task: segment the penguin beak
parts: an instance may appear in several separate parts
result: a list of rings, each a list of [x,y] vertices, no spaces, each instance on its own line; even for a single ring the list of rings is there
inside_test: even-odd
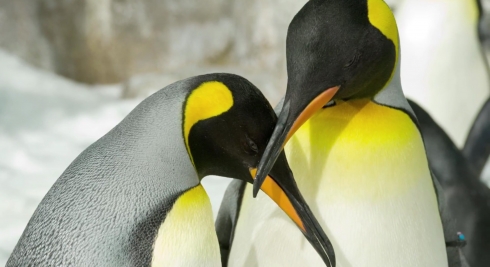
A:
[[[291,99],[285,99],[284,103],[275,128],[258,165],[253,187],[253,196],[256,197],[258,191],[264,182],[267,175],[272,169],[284,146],[292,135],[315,113],[331,100],[339,90],[340,86],[335,86],[324,91],[317,96],[312,101],[307,101],[306,105],[299,103],[292,107],[291,104]],[[297,108],[302,106],[306,106],[303,108]],[[302,102],[300,100],[294,102]]]
[[[286,159],[285,154],[281,153],[269,174],[266,177],[260,189],[269,196],[295,223],[300,229],[304,235],[321,257],[328,267],[335,267],[335,256],[332,244],[326,235],[303,198],[296,184],[291,171],[288,166]],[[255,176],[257,169],[251,169],[250,172],[253,178]]]

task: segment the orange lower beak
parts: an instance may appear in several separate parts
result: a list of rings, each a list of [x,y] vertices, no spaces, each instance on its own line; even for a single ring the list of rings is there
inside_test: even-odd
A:
[[[315,113],[319,110],[325,105],[334,97],[338,90],[339,90],[340,86],[336,86],[328,89],[319,95],[309,103],[307,107],[305,108],[294,122],[286,137],[283,147],[297,130]]]
[[[285,212],[296,224],[303,232],[306,231],[302,221],[299,216],[296,210],[293,206],[290,200],[284,191],[270,176],[266,176],[266,178],[261,187],[261,190],[265,193]],[[254,168],[250,170],[252,177],[256,177],[255,176],[257,170],[258,169]]]

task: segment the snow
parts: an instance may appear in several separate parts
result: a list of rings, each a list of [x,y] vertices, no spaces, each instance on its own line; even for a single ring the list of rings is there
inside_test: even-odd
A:
[[[51,186],[76,156],[92,143],[106,133],[127,115],[142,99],[120,99],[123,85],[99,86],[89,86],[80,84],[48,72],[33,67],[5,52],[0,49],[0,152],[0,214],[0,266],[4,266],[10,254],[36,207]],[[219,177],[208,177],[203,180],[203,184],[210,196],[214,215],[217,213],[224,190],[231,179]]]

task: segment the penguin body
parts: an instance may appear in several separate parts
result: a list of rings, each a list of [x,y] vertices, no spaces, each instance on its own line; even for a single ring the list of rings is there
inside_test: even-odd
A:
[[[6,266],[70,266],[150,266],[152,260],[153,244],[161,224],[179,197],[191,188],[199,186],[199,179],[191,163],[183,142],[181,109],[187,93],[182,87],[189,87],[189,80],[168,86],[140,104],[119,124],[107,134],[81,153],[54,184],[37,208],[9,260]],[[210,249],[212,253],[210,266],[219,266],[219,248],[211,245]],[[216,244],[216,237],[210,236],[211,240],[201,240],[202,244],[192,243],[187,245],[210,247],[206,244]],[[197,221],[206,227],[213,223],[212,216],[198,217]],[[202,205],[207,205],[210,211],[209,200],[206,196]],[[170,250],[170,256],[179,250]]]
[[[277,119],[269,103],[255,86],[240,76],[229,74],[211,74],[194,77],[171,84],[146,99],[131,112],[123,121],[79,155],[55,183],[38,206],[7,263],[7,267],[22,266],[184,266],[222,266],[217,236],[214,227],[210,201],[200,182],[206,175],[218,175],[252,182],[251,170],[256,166]],[[326,255],[328,250],[323,231],[314,224],[315,220],[296,187],[286,159],[282,154],[282,158],[270,173],[268,189],[264,189],[277,202],[276,195],[280,196],[285,208],[300,227],[306,238],[318,240],[314,245]]]
[[[402,46],[402,77],[403,91],[407,97],[414,100],[430,113],[436,122],[441,125],[458,147],[462,148],[472,122],[490,93],[490,80],[486,58],[479,40],[478,26],[480,13],[477,0],[442,0],[438,1],[422,0],[403,1],[397,8],[396,15]]]
[[[464,155],[475,172],[490,189],[490,99],[488,99],[482,108],[474,121],[465,143],[463,150]]]
[[[459,248],[464,254],[469,266],[474,267],[482,267],[487,266],[490,261],[490,256],[488,252],[490,249],[490,217],[490,190],[481,182],[469,163],[464,157],[461,152],[442,129],[430,116],[430,115],[414,102],[409,102],[417,116],[424,140],[430,166],[433,173],[440,183],[443,189],[440,193],[444,194],[445,201],[447,209],[451,213],[456,229],[464,234],[465,238],[460,243]]]
[[[373,267],[378,266],[422,266],[445,267],[458,255],[448,255],[444,234],[450,235],[452,230],[442,224],[439,200],[428,164],[423,142],[414,114],[403,94],[400,75],[400,44],[395,19],[389,7],[382,0],[310,0],[296,15],[289,26],[287,41],[288,84],[284,102],[274,131],[259,165],[252,192],[261,200],[261,209],[257,210],[255,201],[250,201],[248,185],[245,190],[231,248],[229,266],[245,266],[250,263],[259,266],[318,266],[320,261],[309,248],[301,246],[301,237],[293,234],[277,236],[281,247],[268,248],[263,239],[276,233],[291,233],[292,227],[270,203],[266,203],[258,190],[262,179],[284,146],[297,182],[314,213],[320,218],[320,223],[332,242],[338,266],[346,267],[359,266]],[[277,255],[275,261],[264,261],[265,255]],[[249,253],[241,253],[238,248],[250,246]],[[246,243],[247,236],[252,235],[251,243]],[[461,266],[457,260],[452,266]],[[302,253],[293,253],[300,249]]]
[[[344,102],[318,112],[298,130],[286,146],[285,150],[297,182],[314,213],[321,218],[322,226],[333,243],[338,266],[447,266],[442,227],[436,197],[426,159],[422,140],[416,126],[406,113],[371,102],[360,101],[351,103]],[[268,262],[249,262],[250,256],[232,248],[229,261],[237,264],[228,266],[246,266],[250,263],[257,266],[321,266],[321,260],[314,251],[302,244],[300,235],[278,235],[273,239],[284,245],[275,251],[267,248],[267,239],[279,232],[292,232],[294,228],[263,194],[258,194],[258,202],[252,200],[247,185],[233,241],[241,246],[250,246],[255,251],[278,256]],[[416,214],[423,217],[424,221],[413,218]],[[260,261],[265,255],[259,254],[255,258]],[[357,163],[346,169],[347,162]],[[286,253],[297,250],[302,253]],[[248,229],[249,225],[254,225],[254,229]],[[259,211],[255,205],[262,206]],[[275,229],[271,234],[269,229]]]

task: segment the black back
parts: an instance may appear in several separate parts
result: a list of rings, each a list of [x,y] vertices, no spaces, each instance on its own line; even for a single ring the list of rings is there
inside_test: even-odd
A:
[[[489,266],[490,260],[490,218],[490,189],[478,180],[476,175],[460,151],[437,123],[419,106],[413,102],[409,101],[418,119],[420,129],[422,133],[431,170],[442,186],[446,204],[446,206],[454,217],[457,230],[466,235],[467,245],[462,249],[470,266],[475,267]]]

